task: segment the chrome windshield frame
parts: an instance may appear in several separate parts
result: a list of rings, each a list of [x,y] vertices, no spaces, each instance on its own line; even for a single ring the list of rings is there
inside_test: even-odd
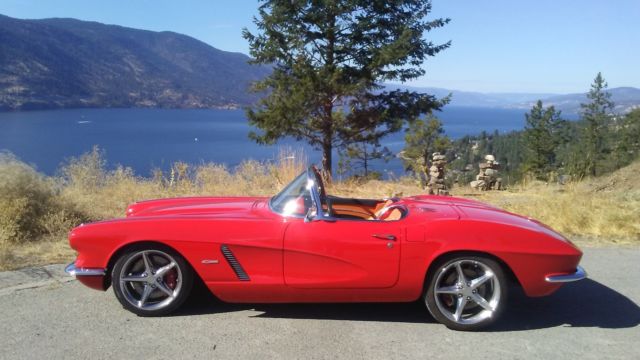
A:
[[[316,206],[316,216],[312,219],[324,218],[328,216],[328,214],[325,214],[322,208],[321,200],[319,190],[318,182],[320,181],[315,174],[312,167],[307,168],[307,174],[308,180],[313,182],[313,186],[311,188],[312,199]]]
[[[305,170],[305,172],[308,184],[310,182],[313,184],[309,190],[311,195],[312,202],[316,209],[316,215],[313,219],[326,216],[322,209],[320,197],[318,187],[318,180],[315,176],[312,165]],[[279,195],[294,181],[299,177],[302,173],[293,180],[288,184],[279,192],[270,198],[268,202],[269,209],[273,212],[279,215],[284,217],[301,218],[306,218],[306,215],[302,215],[294,214],[286,215],[281,212],[276,210],[272,205],[273,199]]]

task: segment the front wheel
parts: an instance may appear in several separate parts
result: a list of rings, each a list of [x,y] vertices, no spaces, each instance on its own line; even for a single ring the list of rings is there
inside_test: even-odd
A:
[[[120,256],[114,266],[112,274],[112,282],[115,295],[124,308],[140,316],[160,316],[165,315],[177,309],[188,298],[193,282],[193,272],[182,256],[171,249],[159,246],[141,246],[130,249]]]
[[[429,277],[425,295],[425,302],[429,311],[435,319],[452,329],[465,331],[483,328],[493,323],[500,316],[506,302],[507,292],[507,285],[502,267],[493,259],[483,256],[459,256],[440,263]]]

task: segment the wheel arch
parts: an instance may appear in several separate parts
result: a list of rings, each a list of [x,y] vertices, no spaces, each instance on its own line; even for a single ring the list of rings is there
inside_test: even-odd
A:
[[[170,249],[182,257],[191,269],[197,281],[202,281],[202,279],[191,263],[190,260],[174,247],[162,242],[154,240],[138,240],[124,244],[115,250],[111,255],[109,259],[105,270],[104,283],[104,289],[107,290],[111,285],[113,268],[119,257],[124,253],[130,249],[147,245]]]
[[[476,250],[450,250],[442,253],[436,256],[430,263],[425,272],[423,282],[423,290],[422,294],[424,295],[428,283],[438,267],[445,262],[453,258],[460,256],[479,256],[477,255],[485,256],[497,262],[501,267],[510,283],[517,285],[519,288],[523,288],[517,277],[509,265],[501,258],[489,252]]]

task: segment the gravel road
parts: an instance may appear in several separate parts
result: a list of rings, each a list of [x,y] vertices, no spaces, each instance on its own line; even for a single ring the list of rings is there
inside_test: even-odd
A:
[[[0,274],[0,358],[7,359],[46,358],[51,359],[74,358],[245,358],[324,359],[328,358],[385,359],[410,358],[483,359],[578,359],[640,359],[640,248],[586,248],[583,263],[591,279],[567,285],[551,297],[532,299],[514,293],[502,321],[490,330],[477,333],[454,332],[434,322],[421,304],[247,305],[224,304],[205,296],[190,300],[185,309],[173,316],[162,318],[140,318],[122,309],[110,290],[104,293],[88,289],[77,282],[60,277],[60,267]]]

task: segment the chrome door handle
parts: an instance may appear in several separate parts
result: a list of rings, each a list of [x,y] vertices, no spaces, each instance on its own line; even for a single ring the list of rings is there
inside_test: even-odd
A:
[[[396,237],[394,235],[388,234],[373,234],[372,236],[379,239],[390,241],[396,241]]]

